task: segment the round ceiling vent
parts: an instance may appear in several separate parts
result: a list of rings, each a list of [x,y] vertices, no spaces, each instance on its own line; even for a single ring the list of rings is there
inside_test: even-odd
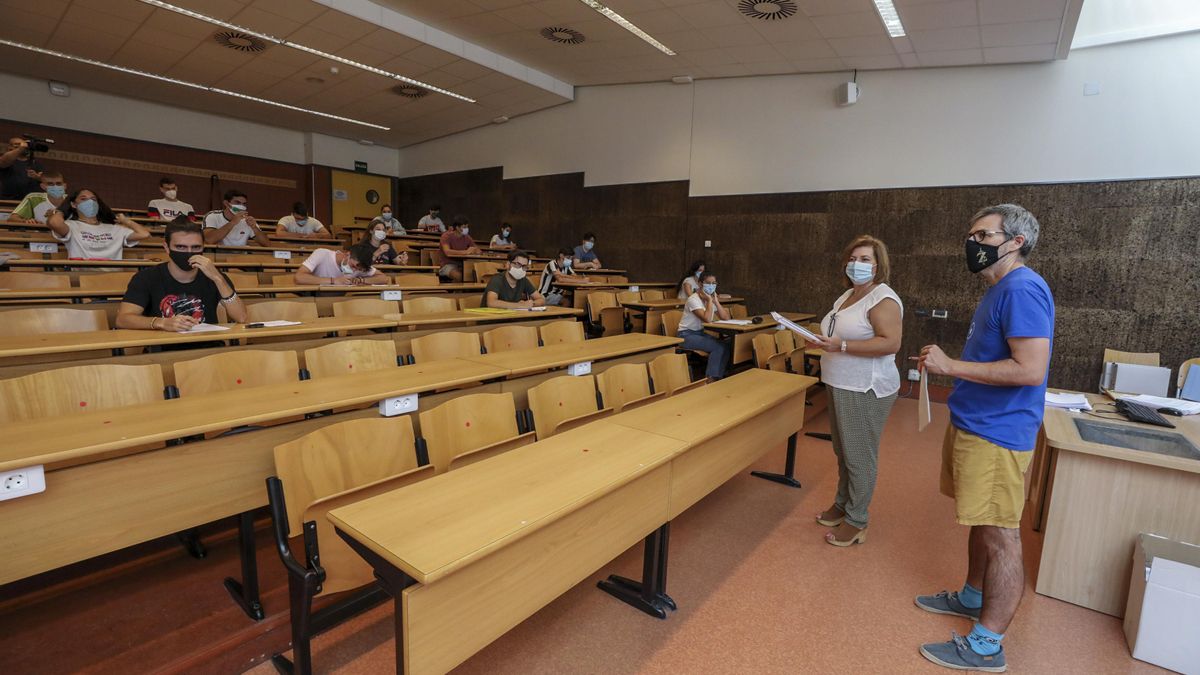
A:
[[[540,35],[551,41],[562,44],[579,44],[585,41],[586,37],[578,31],[570,28],[560,27],[547,27],[540,30]]]
[[[267,50],[267,43],[261,39],[255,36],[235,31],[218,31],[212,35],[215,42],[225,47],[243,52],[258,53]]]
[[[788,18],[796,14],[798,10],[797,5],[791,0],[740,0],[738,7],[739,12],[748,17],[763,20],[780,20]]]
[[[429,94],[429,90],[413,85],[396,85],[391,91],[400,96],[412,99],[417,99],[425,97]]]

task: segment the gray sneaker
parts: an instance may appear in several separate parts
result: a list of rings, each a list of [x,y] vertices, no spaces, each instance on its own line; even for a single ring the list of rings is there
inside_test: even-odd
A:
[[[967,638],[952,632],[952,638],[949,642],[924,644],[920,649],[920,653],[926,658],[932,662],[947,668],[959,670],[989,672],[1004,672],[1006,668],[1005,656],[1002,648],[995,654],[987,656],[980,655],[973,651]]]
[[[981,608],[969,608],[960,603],[958,591],[943,591],[934,595],[917,596],[914,601],[917,606],[927,611],[934,613],[958,616],[979,621],[981,613]]]

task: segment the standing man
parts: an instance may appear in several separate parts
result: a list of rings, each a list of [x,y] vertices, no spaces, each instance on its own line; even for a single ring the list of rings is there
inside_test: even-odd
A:
[[[28,194],[38,189],[43,167],[33,157],[26,140],[19,136],[10,138],[8,149],[0,155],[0,199],[22,199]]]
[[[195,218],[193,206],[178,199],[178,189],[175,180],[171,177],[164,176],[160,178],[160,190],[161,198],[151,200],[148,204],[147,215],[164,222],[171,222],[181,215],[191,220]]]
[[[1044,399],[1054,331],[1055,306],[1052,294],[1043,278],[1024,264],[1038,242],[1040,226],[1034,216],[1020,205],[1003,204],[982,209],[972,218],[965,246],[968,270],[981,275],[990,286],[976,310],[960,360],[950,359],[937,344],[923,347],[919,363],[930,373],[955,377],[954,389],[948,401],[951,417],[943,448],[941,492],[955,499],[956,521],[970,527],[967,580],[961,590],[916,597],[917,606],[930,612],[960,616],[976,621],[968,637],[953,634],[949,642],[924,644],[919,651],[928,659],[946,668],[998,672],[1006,670],[1006,657],[1001,642],[1019,605],[1024,588],[1024,572],[1019,529],[1024,500],[1024,475],[1032,456],[1044,412]]]
[[[434,205],[430,207],[428,214],[419,219],[418,224],[418,228],[421,232],[436,233],[442,233],[446,232],[446,228],[440,216],[440,205]]]
[[[271,247],[271,241],[258,226],[256,220],[248,214],[248,201],[245,194],[237,190],[228,190],[223,197],[223,210],[209,212],[204,219],[204,237],[207,244],[219,244],[227,246],[246,246],[252,239],[258,246]]]

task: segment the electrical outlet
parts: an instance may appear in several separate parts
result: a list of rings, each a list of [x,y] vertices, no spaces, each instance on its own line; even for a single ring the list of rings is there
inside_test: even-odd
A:
[[[630,285],[628,289],[629,292],[639,292],[640,290],[640,286],[636,285]]]
[[[914,368],[908,370],[907,379],[910,381],[919,381],[921,378],[920,371]]]
[[[381,292],[381,299],[387,301],[402,301],[402,290],[385,290]]]
[[[381,416],[390,417],[415,412],[418,408],[418,394],[410,394],[410,395],[385,399],[379,403],[379,412]]]
[[[948,319],[948,311],[943,309],[936,309],[932,311],[932,317],[936,319]]]
[[[44,253],[51,254],[59,252],[59,247],[57,243],[49,242],[30,242],[29,247],[30,251],[36,253]]]
[[[705,240],[704,243],[704,247],[707,248],[711,248],[712,244],[711,240]]]
[[[43,465],[36,465],[1,473],[0,474],[0,501],[27,496],[45,491],[45,482]]]
[[[290,251],[278,250],[273,252],[276,259],[290,260],[292,257],[292,252]]]
[[[591,374],[592,361],[586,361],[584,362],[576,363],[568,366],[567,371],[568,375],[575,376],[581,376]]]

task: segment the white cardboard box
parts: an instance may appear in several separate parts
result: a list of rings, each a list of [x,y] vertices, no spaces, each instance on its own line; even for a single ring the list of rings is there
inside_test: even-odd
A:
[[[1138,537],[1135,547],[1130,589],[1124,620],[1124,632],[1133,657],[1187,675],[1200,675],[1200,560],[1200,546],[1171,540],[1157,535],[1144,533]]]

